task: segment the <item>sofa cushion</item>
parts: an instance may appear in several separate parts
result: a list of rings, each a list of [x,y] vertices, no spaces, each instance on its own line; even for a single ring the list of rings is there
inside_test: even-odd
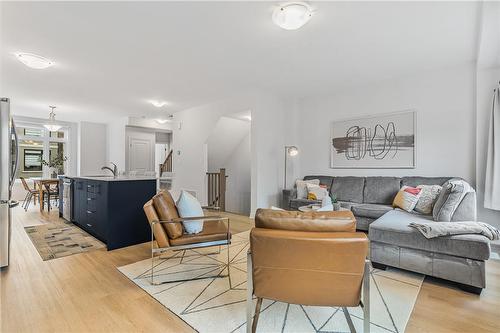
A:
[[[393,210],[392,206],[388,205],[372,204],[358,204],[352,206],[352,210],[355,216],[372,218],[376,219],[380,217],[386,213]]]
[[[477,221],[476,193],[475,191],[466,194],[452,216],[452,221]]]
[[[322,185],[326,186],[329,192],[332,185],[333,177],[331,176],[305,176],[303,179],[304,181],[309,180],[315,179],[319,179],[320,183],[320,185]]]
[[[385,214],[369,225],[369,237],[372,242],[379,242],[409,248],[450,255],[479,260],[487,260],[490,255],[490,247],[488,238],[481,235],[459,235],[440,237],[429,239],[426,238],[417,230],[407,225],[412,222],[419,223],[432,221],[431,216],[419,215],[396,209]]]
[[[394,199],[396,195],[400,189],[400,178],[394,177],[366,177],[365,182],[363,203],[384,204],[392,204]]]
[[[448,180],[453,177],[431,177],[413,176],[409,176],[407,177],[402,177],[401,180],[401,186],[406,186],[415,187],[419,185],[439,185],[441,186]]]
[[[375,221],[375,219],[367,217],[356,216],[356,229],[359,230],[368,231],[369,229],[369,225]]]
[[[452,179],[444,183],[442,189],[433,208],[433,217],[435,221],[441,221],[448,222],[452,220],[453,215],[467,193],[474,191],[470,185],[463,180],[459,179]]]
[[[336,196],[337,200],[342,201],[350,202],[363,203],[363,190],[365,181],[364,177],[359,177],[348,176],[344,177],[334,177],[330,192]]]
[[[321,204],[321,201],[317,200],[298,199],[291,199],[289,204],[289,208],[293,210],[298,210],[299,207],[308,205],[313,204]]]

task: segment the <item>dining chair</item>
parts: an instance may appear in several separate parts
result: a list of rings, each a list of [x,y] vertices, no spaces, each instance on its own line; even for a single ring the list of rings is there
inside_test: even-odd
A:
[[[57,185],[58,184],[44,183],[43,185],[45,189],[44,188],[43,194],[44,196],[42,201],[43,205],[46,198],[48,211],[49,213],[51,209],[51,205],[50,200],[52,199],[56,199],[56,206],[58,201],[57,199],[59,199],[59,189]],[[42,211],[43,209],[45,207],[42,207]],[[55,187],[52,185],[56,185]]]
[[[22,183],[24,188],[27,192],[22,205],[22,206],[26,212],[29,207],[29,203],[30,204],[32,200],[35,206],[38,199],[39,192],[36,188],[36,185],[34,185],[34,189],[30,188],[25,178],[24,177],[20,177]]]

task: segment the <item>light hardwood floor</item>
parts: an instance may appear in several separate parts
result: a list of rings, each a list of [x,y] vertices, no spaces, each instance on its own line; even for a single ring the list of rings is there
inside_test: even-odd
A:
[[[41,216],[35,206],[27,212],[17,207],[13,212],[13,229],[11,249],[11,266],[1,272],[1,332],[191,332],[189,326],[153,299],[120,273],[116,267],[135,262],[149,257],[150,253],[147,243],[113,251],[99,250],[43,262],[22,227],[46,222],[58,218],[56,211]],[[406,332],[500,332],[500,261],[489,260],[487,267],[488,286],[480,297],[466,293],[439,281],[426,279],[420,293]],[[241,232],[249,229],[254,225],[251,219],[228,213],[231,218],[232,232]]]

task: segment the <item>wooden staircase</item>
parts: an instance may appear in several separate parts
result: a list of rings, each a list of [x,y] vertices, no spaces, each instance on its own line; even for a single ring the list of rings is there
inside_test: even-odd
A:
[[[165,160],[160,166],[159,171],[160,169],[160,178],[164,172],[172,172],[173,168],[173,150],[170,150],[170,151]]]
[[[221,211],[225,211],[226,180],[227,177],[225,168],[221,168],[219,172],[208,172],[207,175],[208,187],[207,185],[208,193],[208,206],[212,208],[217,208]]]

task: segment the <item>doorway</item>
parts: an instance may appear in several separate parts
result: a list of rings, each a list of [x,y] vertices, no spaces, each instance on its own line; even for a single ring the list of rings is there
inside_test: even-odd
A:
[[[225,175],[225,210],[232,213],[249,216],[251,207],[251,161],[250,138],[251,116],[250,111],[243,112],[221,117],[216,124],[206,142],[207,150],[206,158],[207,160],[207,182],[210,176],[219,173],[224,169]]]

